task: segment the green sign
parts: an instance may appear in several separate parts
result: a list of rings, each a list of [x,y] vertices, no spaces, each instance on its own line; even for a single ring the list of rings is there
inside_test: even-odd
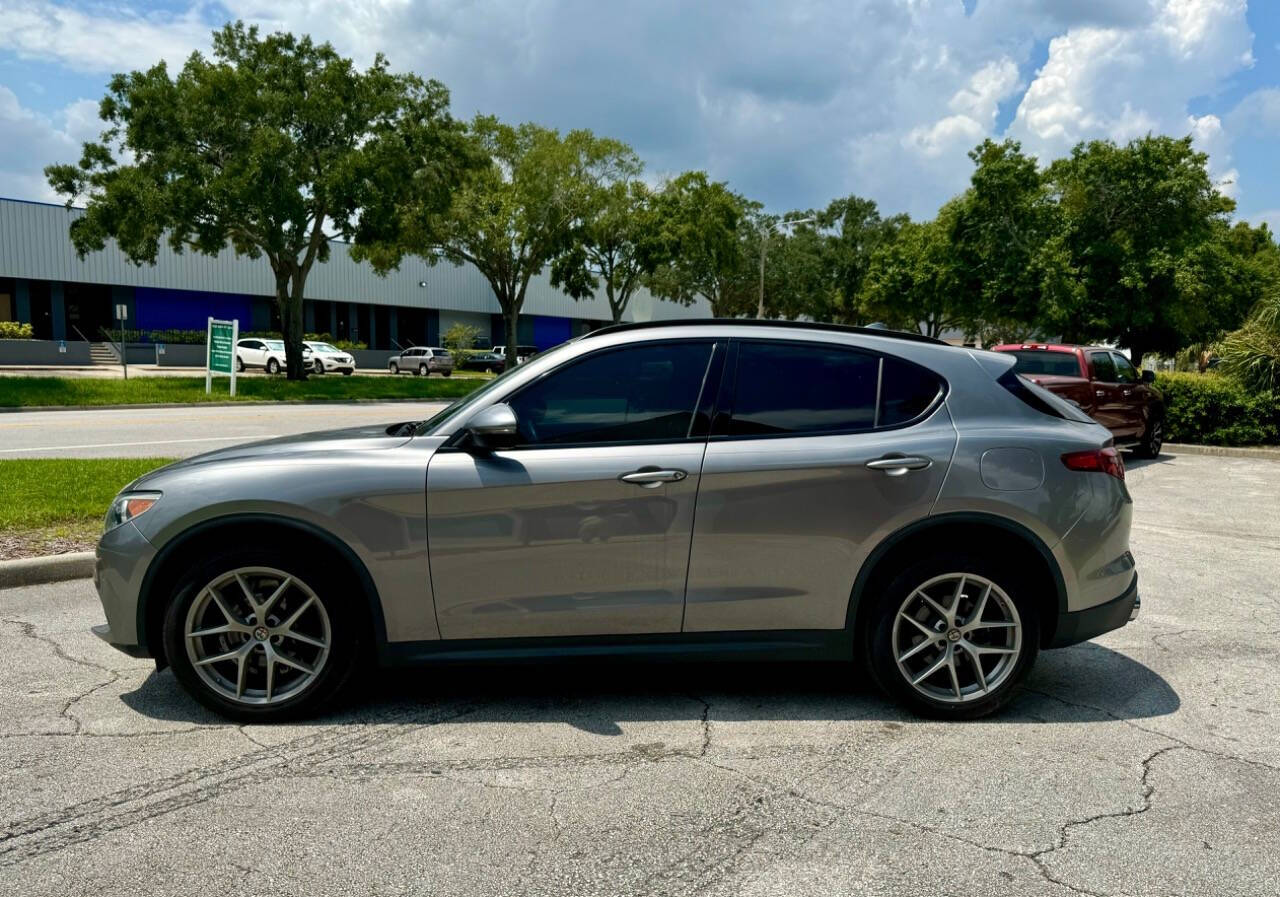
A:
[[[233,346],[234,338],[232,322],[216,322],[210,322],[209,330],[208,369],[214,372],[231,374],[233,369]]]

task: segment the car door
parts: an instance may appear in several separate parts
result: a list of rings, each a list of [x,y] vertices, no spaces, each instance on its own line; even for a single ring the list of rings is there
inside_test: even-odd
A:
[[[686,600],[684,631],[712,631],[836,629],[844,626],[853,582],[865,556],[884,536],[929,513],[943,482],[958,437],[943,402],[945,386],[935,374],[906,361],[836,344],[742,340],[729,353],[704,465],[697,504]]]
[[[242,342],[243,349],[242,356],[243,361],[246,366],[263,366],[265,362],[264,344],[258,340],[248,340]]]
[[[1092,350],[1087,353],[1090,362],[1092,386],[1096,403],[1092,415],[1100,424],[1106,427],[1116,436],[1124,436],[1131,428],[1128,423],[1125,403],[1123,399],[1115,364],[1110,352],[1105,350]]]
[[[652,341],[600,350],[549,371],[507,399],[520,423],[515,446],[486,453],[445,446],[432,457],[427,474],[427,517],[431,579],[441,637],[455,639],[679,632],[681,625],[693,516],[714,388],[713,361],[723,358],[711,340]]]
[[[1111,357],[1115,366],[1119,392],[1118,402],[1123,416],[1126,436],[1134,438],[1141,436],[1146,427],[1146,409],[1149,399],[1149,387],[1142,383],[1140,375],[1129,359],[1119,352],[1112,352]]]

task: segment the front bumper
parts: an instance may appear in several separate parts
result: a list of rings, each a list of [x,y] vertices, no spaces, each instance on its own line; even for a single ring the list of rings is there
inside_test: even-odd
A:
[[[139,619],[139,598],[143,579],[156,551],[131,520],[105,533],[98,544],[93,578],[107,622],[105,627],[94,627],[94,633],[130,656],[148,656]]]
[[[1138,580],[1136,572],[1130,585],[1123,594],[1105,603],[1079,611],[1059,614],[1054,637],[1047,647],[1052,648],[1064,647],[1088,640],[1104,633],[1121,627],[1137,618],[1141,604],[1138,588]]]

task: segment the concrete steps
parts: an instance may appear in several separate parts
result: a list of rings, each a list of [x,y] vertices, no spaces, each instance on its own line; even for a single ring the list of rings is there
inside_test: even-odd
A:
[[[90,362],[96,365],[117,365],[121,363],[118,355],[114,348],[108,343],[104,342],[95,342],[90,344]]]

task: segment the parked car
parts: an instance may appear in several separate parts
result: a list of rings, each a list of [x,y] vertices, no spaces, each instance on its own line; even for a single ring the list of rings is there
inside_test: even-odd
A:
[[[1151,371],[1138,371],[1124,354],[1106,347],[1027,343],[995,346],[994,351],[1010,354],[1016,359],[1014,370],[1039,385],[1073,403],[1111,431],[1117,445],[1130,448],[1140,457],[1153,458],[1158,456],[1163,445],[1165,412],[1163,395],[1152,385],[1156,375]]]
[[[516,347],[517,364],[523,364],[539,352],[536,346],[526,346],[522,345]],[[494,346],[493,353],[505,360],[506,356],[506,346]]]
[[[293,436],[222,449],[150,472],[114,499],[97,550],[95,581],[108,622],[95,632],[130,655],[153,657],[202,703],[231,718],[262,721],[315,712],[337,695],[359,665],[606,655],[840,660],[859,663],[884,690],[919,713],[954,719],[983,716],[1009,701],[1040,650],[1072,644],[1126,624],[1139,612],[1137,577],[1129,543],[1132,504],[1110,433],[1060,397],[1016,375],[1012,355],[949,346],[927,337],[829,325],[690,321],[613,326],[570,341],[489,382],[428,420]]]
[[[467,370],[475,370],[487,373],[500,373],[505,370],[506,360],[504,355],[499,355],[491,351],[482,351],[466,355],[461,368]]]
[[[437,372],[446,377],[451,376],[454,365],[453,357],[446,349],[434,347],[411,347],[388,359],[388,367],[391,374],[406,372],[424,376]]]
[[[249,368],[261,368],[274,375],[286,367],[286,353],[284,341],[276,339],[245,338],[239,340],[236,345],[236,359],[237,371],[242,372]],[[311,350],[304,341],[303,348],[304,365],[311,365]]]
[[[314,373],[321,374],[332,371],[338,371],[345,375],[349,376],[353,374],[355,369],[355,360],[353,355],[340,350],[328,343],[312,341],[305,341],[304,346],[310,350],[311,365]]]

